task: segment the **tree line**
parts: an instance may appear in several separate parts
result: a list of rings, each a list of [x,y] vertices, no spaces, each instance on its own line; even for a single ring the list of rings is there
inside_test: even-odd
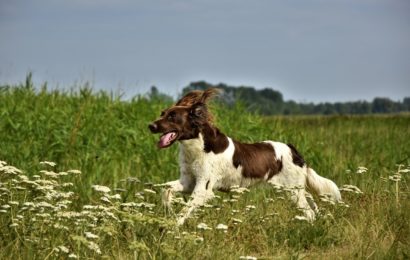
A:
[[[361,114],[384,113],[397,113],[410,111],[410,97],[406,97],[401,101],[394,101],[388,98],[382,97],[374,98],[372,102],[364,101],[338,102],[333,103],[327,102],[317,104],[311,103],[299,103],[292,100],[285,101],[281,92],[268,88],[259,90],[248,86],[229,86],[223,83],[216,84],[211,84],[204,81],[191,82],[187,87],[183,88],[182,95],[193,90],[204,90],[211,87],[215,87],[222,90],[219,101],[229,106],[239,101],[250,111],[259,113],[265,115],[291,115],[314,114],[322,114],[326,115],[339,114]],[[171,98],[159,92],[156,87],[152,87],[149,96],[170,100]]]

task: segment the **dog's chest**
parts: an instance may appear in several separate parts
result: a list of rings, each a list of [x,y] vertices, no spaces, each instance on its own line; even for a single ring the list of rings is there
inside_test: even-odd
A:
[[[228,189],[232,186],[237,185],[241,185],[242,178],[241,167],[236,168],[233,164],[234,144],[229,138],[229,144],[226,150],[221,153],[216,154],[212,152],[206,153],[204,150],[204,144],[201,134],[199,138],[181,142],[180,150],[180,158],[181,173],[193,176],[195,179],[204,177],[208,178],[212,178],[215,184],[214,189]]]

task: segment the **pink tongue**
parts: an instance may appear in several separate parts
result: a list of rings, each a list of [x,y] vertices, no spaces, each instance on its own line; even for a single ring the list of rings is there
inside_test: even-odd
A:
[[[161,137],[159,143],[158,143],[161,148],[165,147],[170,144],[170,143],[174,137],[175,135],[174,131],[169,133],[165,134],[162,136]]]

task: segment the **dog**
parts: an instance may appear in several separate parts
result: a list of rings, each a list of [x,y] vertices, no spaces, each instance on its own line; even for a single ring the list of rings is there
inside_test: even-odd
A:
[[[313,169],[308,166],[303,158],[293,145],[279,142],[267,141],[249,144],[237,141],[227,136],[214,126],[212,114],[208,110],[208,101],[219,93],[219,89],[211,88],[204,91],[190,91],[172,106],[162,111],[160,118],[149,124],[149,128],[152,133],[160,133],[161,136],[157,144],[159,148],[167,148],[179,141],[179,154],[180,176],[178,180],[167,182],[161,185],[168,187],[165,192],[169,199],[175,191],[191,194],[190,199],[180,213],[176,223],[181,226],[194,210],[213,198],[215,190],[228,191],[233,187],[248,187],[259,182],[266,182],[276,187],[282,187],[291,191],[291,199],[304,214],[308,220],[313,221],[318,210],[316,205],[307,190],[312,191],[318,195],[325,195],[334,201],[341,201],[340,191],[334,182],[317,174]]]

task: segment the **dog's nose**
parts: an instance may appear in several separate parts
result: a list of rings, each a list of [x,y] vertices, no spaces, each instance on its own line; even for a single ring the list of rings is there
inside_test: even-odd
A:
[[[157,131],[158,128],[156,124],[154,123],[150,123],[152,124],[148,124],[150,125],[148,126],[152,133],[153,132]]]

